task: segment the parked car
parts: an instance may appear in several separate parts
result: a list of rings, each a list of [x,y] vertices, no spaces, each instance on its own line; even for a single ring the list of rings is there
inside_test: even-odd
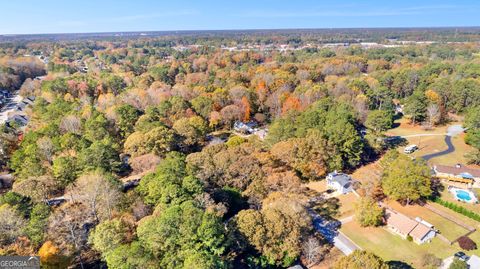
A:
[[[418,146],[416,145],[411,145],[407,146],[404,150],[404,153],[409,154],[413,153],[414,152],[418,149]]]
[[[465,254],[464,252],[460,251],[456,253],[455,252],[454,257],[455,257],[462,261],[466,261],[465,262],[469,260],[470,257]]]

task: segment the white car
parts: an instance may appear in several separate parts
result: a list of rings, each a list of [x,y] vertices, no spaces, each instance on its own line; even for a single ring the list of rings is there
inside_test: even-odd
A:
[[[416,145],[411,145],[407,146],[404,150],[404,153],[409,154],[413,153],[414,152],[418,149],[418,146]]]

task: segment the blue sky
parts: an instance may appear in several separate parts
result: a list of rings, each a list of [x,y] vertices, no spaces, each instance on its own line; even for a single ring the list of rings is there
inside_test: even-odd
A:
[[[12,0],[0,0],[0,34],[57,33],[128,31],[183,30],[240,29],[301,28],[390,27],[468,26],[480,26],[480,0],[437,1],[407,0],[360,1],[346,0],[341,1],[307,0],[239,0],[233,1],[155,0],[76,0],[45,0],[41,1],[27,0],[20,1]]]

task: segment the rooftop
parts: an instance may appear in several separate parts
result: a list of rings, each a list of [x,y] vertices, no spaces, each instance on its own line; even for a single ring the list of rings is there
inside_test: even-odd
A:
[[[431,230],[430,228],[425,225],[421,223],[417,223],[419,224],[410,232],[410,234],[412,237],[413,238],[421,239],[425,237]]]
[[[406,235],[410,235],[414,239],[420,240],[426,236],[431,230],[431,228],[424,224],[416,220],[414,220],[405,215],[390,209],[386,209],[387,224],[391,226],[396,228],[399,232]]]
[[[480,169],[471,168],[460,165],[454,166],[439,165],[435,165],[434,168],[437,171],[441,173],[451,174],[455,175],[459,175],[463,173],[467,173],[473,176],[474,177],[480,177]]]
[[[340,185],[344,186],[348,185],[351,181],[351,177],[349,175],[342,173],[333,172],[328,174],[329,180],[332,181],[338,182]]]
[[[387,224],[396,228],[400,233],[404,234],[408,234],[417,226],[418,222],[413,220],[402,214],[394,211],[392,210],[387,209],[386,212]]]

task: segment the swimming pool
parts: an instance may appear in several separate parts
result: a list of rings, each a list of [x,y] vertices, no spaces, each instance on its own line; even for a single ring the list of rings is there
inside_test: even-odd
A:
[[[457,200],[469,203],[477,203],[477,198],[474,193],[468,190],[451,187],[452,188],[449,188],[451,193],[454,195]]]
[[[471,200],[473,198],[470,195],[470,193],[466,191],[462,190],[457,190],[456,193],[456,197],[461,200],[467,201],[467,202]]]

